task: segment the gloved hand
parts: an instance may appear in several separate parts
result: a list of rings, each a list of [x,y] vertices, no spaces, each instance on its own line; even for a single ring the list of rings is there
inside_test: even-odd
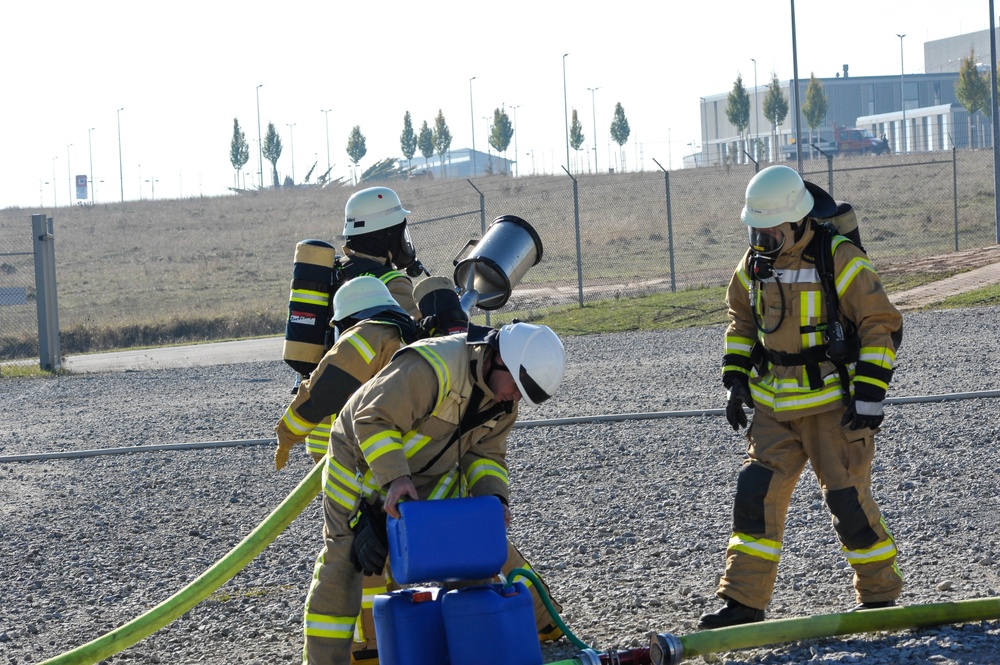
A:
[[[287,465],[290,451],[294,444],[283,443],[279,442],[274,455],[275,468],[279,471]]]
[[[855,397],[851,401],[844,414],[841,421],[841,426],[850,424],[849,429],[856,430],[864,428],[875,429],[879,427],[883,421],[884,417],[883,410],[883,403],[880,401],[868,401],[860,400]]]
[[[361,572],[367,575],[382,574],[388,554],[388,543],[386,525],[386,514],[381,507],[381,502],[372,505],[363,499],[360,506],[358,519],[352,529],[355,535],[350,552],[350,559],[356,571]]]
[[[748,420],[743,408],[744,404],[751,409],[755,408],[749,387],[748,379],[743,376],[728,381],[729,397],[726,406],[726,419],[735,431],[747,426]]]

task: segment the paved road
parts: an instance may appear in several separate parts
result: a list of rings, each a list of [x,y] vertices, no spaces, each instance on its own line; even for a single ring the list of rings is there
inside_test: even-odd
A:
[[[242,341],[211,343],[138,350],[69,356],[64,359],[63,370],[80,373],[106,371],[121,371],[200,366],[281,359],[282,355],[283,337],[274,337]],[[1000,262],[976,269],[892,295],[890,300],[903,311],[927,306],[952,295],[989,284],[1000,283]]]

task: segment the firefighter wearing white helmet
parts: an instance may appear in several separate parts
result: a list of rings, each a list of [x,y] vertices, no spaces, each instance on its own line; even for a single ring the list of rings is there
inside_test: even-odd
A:
[[[726,604],[700,618],[699,627],[711,629],[765,620],[780,561],[785,517],[792,492],[808,461],[817,475],[846,559],[853,568],[857,610],[893,606],[903,586],[895,544],[870,490],[875,436],[883,419],[882,408],[902,336],[902,316],[888,299],[879,277],[865,253],[842,235],[831,235],[818,221],[838,214],[838,205],[823,189],[803,180],[796,171],[784,166],[771,166],[759,172],[749,183],[741,219],[750,232],[750,246],[733,275],[726,297],[730,322],[726,330],[722,377],[729,394],[725,415],[734,431],[746,426],[747,457],[739,473],[725,571],[716,593]],[[749,428],[744,406],[754,410]],[[827,264],[832,267],[829,281],[825,277]]]
[[[504,504],[505,519],[510,520],[506,440],[515,423],[520,400],[538,405],[556,393],[565,372],[565,349],[551,328],[516,322],[499,330],[470,326],[468,332],[421,340],[401,349],[379,373],[349,398],[332,426],[324,482],[324,548],[318,559],[306,603],[304,652],[309,663],[349,663],[355,618],[362,605],[362,575],[382,574],[388,553],[384,514],[399,518],[398,501],[494,495]]]
[[[402,205],[398,195],[390,188],[378,186],[359,190],[350,197],[345,206],[345,220],[343,234],[346,240],[343,249],[346,260],[343,264],[345,277],[349,278],[369,274],[379,278],[386,284],[395,299],[413,316],[419,318],[420,312],[412,296],[413,283],[411,279],[428,272],[418,259],[409,231],[406,218],[409,213]]]
[[[278,443],[274,461],[278,470],[287,464],[289,450],[306,439],[308,451],[318,463],[326,453],[330,419],[337,414],[350,395],[380,369],[400,347],[415,340],[418,332],[415,322],[398,304],[384,284],[377,277],[361,276],[347,281],[334,295],[335,342],[314,371],[300,384],[295,397],[275,427]],[[325,437],[315,441],[311,434],[325,424]]]

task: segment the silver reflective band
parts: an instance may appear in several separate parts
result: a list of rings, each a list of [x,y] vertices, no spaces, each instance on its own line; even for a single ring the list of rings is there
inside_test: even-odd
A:
[[[364,219],[359,221],[362,225],[367,220],[374,220],[402,210],[403,214],[409,214],[409,211],[405,211],[401,205],[398,205],[391,208],[378,212],[366,215]],[[353,223],[357,224],[358,222],[357,218],[347,218],[346,223]]]
[[[790,212],[796,210],[808,192],[804,188],[799,190],[797,198],[793,201],[789,200],[786,206],[773,209],[762,209],[754,207],[748,200],[746,206],[747,210],[753,213],[766,216],[775,215],[779,213]]]

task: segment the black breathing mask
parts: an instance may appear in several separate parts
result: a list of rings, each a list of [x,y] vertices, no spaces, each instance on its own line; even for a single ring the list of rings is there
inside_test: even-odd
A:
[[[393,233],[389,241],[389,249],[392,261],[395,266],[400,269],[408,270],[417,262],[416,250],[413,244],[407,225],[406,219],[402,223],[393,229]],[[415,274],[420,275],[419,268]]]

